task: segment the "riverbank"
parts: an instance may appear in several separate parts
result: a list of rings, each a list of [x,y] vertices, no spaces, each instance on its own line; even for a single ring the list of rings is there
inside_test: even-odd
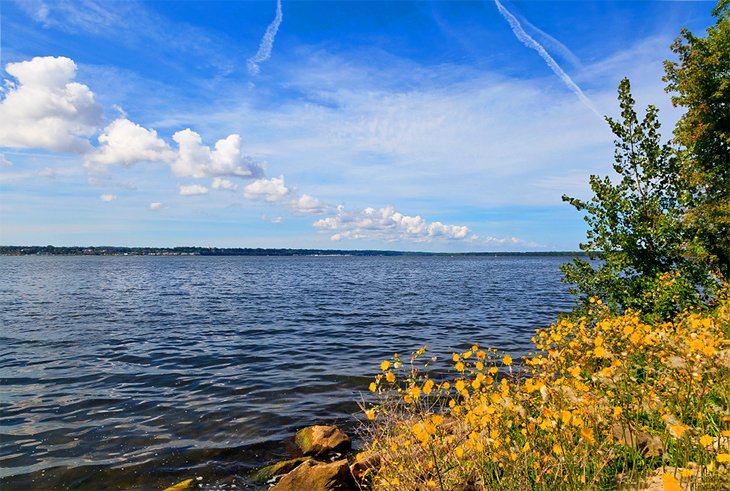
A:
[[[590,489],[641,488],[653,483],[666,490],[727,488],[730,443],[730,304],[726,287],[712,307],[702,311],[685,311],[670,322],[647,322],[634,312],[615,316],[597,300],[585,318],[563,320],[537,332],[533,340],[536,352],[522,361],[529,368],[525,376],[513,377],[511,356],[477,346],[453,356],[455,376],[448,380],[433,380],[428,373],[425,348],[414,353],[410,360],[393,359],[383,361],[371,388],[381,399],[364,412],[371,421],[360,460],[377,457],[378,463],[364,480],[365,488],[375,490]]]

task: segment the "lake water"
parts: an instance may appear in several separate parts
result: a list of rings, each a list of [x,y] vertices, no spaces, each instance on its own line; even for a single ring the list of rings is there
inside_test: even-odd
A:
[[[314,423],[336,423],[352,430],[360,401],[379,362],[396,352],[406,355],[423,345],[442,360],[476,342],[506,350],[516,357],[527,352],[534,329],[548,324],[572,305],[557,269],[568,257],[89,257],[0,257],[0,489],[156,489],[195,475],[220,488],[254,489],[246,478],[251,469],[290,454],[290,436],[299,428]]]

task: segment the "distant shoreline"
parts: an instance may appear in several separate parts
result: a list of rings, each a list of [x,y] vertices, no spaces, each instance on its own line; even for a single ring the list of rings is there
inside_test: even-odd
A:
[[[485,252],[422,252],[378,250],[346,250],[312,249],[264,248],[227,248],[205,247],[175,247],[169,248],[147,247],[87,246],[0,246],[0,256],[53,256],[57,255],[68,256],[306,256],[310,257],[321,256],[480,256],[583,256],[587,253],[575,251]]]

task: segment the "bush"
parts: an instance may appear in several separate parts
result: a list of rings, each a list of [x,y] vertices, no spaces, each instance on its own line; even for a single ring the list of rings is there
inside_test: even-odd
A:
[[[538,330],[533,340],[537,351],[514,365],[511,356],[477,346],[453,356],[455,375],[448,380],[435,381],[421,364],[427,348],[416,351],[405,365],[398,356],[384,362],[370,389],[377,395],[378,403],[363,409],[371,423],[363,426],[364,449],[357,459],[381,462],[363,475],[362,486],[376,490],[442,489],[447,490],[516,489],[611,489],[636,486],[654,473],[668,489],[681,485],[701,489],[717,489],[727,483],[730,446],[730,304],[726,287],[712,310],[681,312],[673,322],[646,322],[634,311],[615,316],[599,300],[593,299],[589,317],[562,320],[546,329]]]

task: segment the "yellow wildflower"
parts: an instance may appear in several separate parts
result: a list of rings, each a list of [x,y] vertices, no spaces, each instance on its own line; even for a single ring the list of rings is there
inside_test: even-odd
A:
[[[682,425],[674,425],[669,428],[670,433],[677,438],[682,438],[686,431],[687,427],[686,427]]]
[[[504,365],[509,366],[511,365],[513,360],[511,356],[509,355],[505,355],[502,360],[502,361]]]
[[[380,366],[381,370],[384,371],[388,369],[391,365],[389,361],[386,360],[382,362]]]
[[[662,475],[662,478],[664,491],[683,491],[677,479],[671,474],[666,473]]]
[[[714,438],[711,436],[706,434],[699,438],[700,442],[703,446],[707,446],[711,445],[714,441]]]

